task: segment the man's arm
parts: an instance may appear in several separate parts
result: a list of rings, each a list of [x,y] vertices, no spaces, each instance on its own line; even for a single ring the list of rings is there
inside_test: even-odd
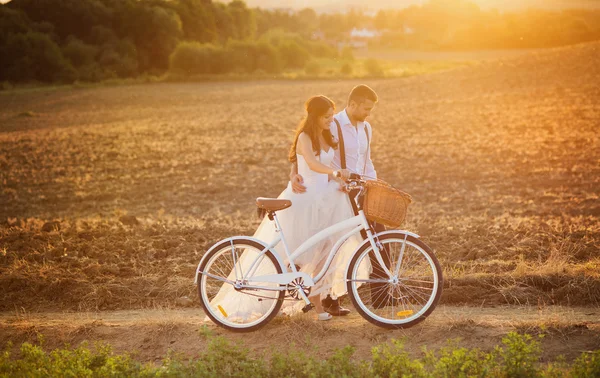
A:
[[[290,180],[292,187],[292,191],[295,193],[303,193],[306,191],[306,187],[303,184],[303,178],[302,176],[298,174],[298,171],[297,162],[293,162],[292,165],[290,175]]]
[[[334,139],[338,141],[338,147],[334,152],[334,157],[330,164],[332,168],[336,169],[337,170],[342,169],[341,164],[341,153],[339,145],[339,139],[337,126],[335,122],[336,121],[332,121],[330,125],[330,131]]]
[[[365,126],[369,136],[369,144],[366,159],[366,165],[364,175],[369,179],[375,179],[377,178],[377,174],[372,161],[371,156],[372,134],[372,130],[371,125],[367,123]]]

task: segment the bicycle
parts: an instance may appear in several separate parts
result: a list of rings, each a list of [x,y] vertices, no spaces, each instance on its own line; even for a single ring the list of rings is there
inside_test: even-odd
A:
[[[362,208],[366,181],[354,173],[345,183],[347,190],[359,190],[355,200],[358,215],[330,226],[303,242],[294,252],[290,253],[276,213],[291,206],[291,201],[283,199],[257,198],[257,206],[265,212],[276,228],[277,236],[269,244],[249,236],[235,236],[219,241],[208,250],[198,265],[195,278],[202,307],[209,318],[218,325],[232,331],[245,332],[254,331],[267,324],[279,311],[287,294],[290,299],[304,301],[303,313],[314,308],[309,299],[310,289],[325,275],[339,248],[351,236],[364,230],[368,236],[355,250],[348,264],[345,276],[349,298],[359,314],[368,321],[380,327],[392,329],[411,327],[425,319],[435,308],[442,294],[443,280],[441,267],[433,251],[414,233],[404,230],[388,230],[375,234]],[[298,269],[293,260],[321,241],[344,230],[350,230],[334,244],[323,267],[314,278]],[[257,313],[239,315],[234,309],[211,305],[224,285],[232,285],[236,292],[247,294],[242,300],[257,300],[260,304]],[[376,260],[388,278],[368,278],[372,268],[371,261]],[[272,249],[281,242],[290,265],[284,265],[283,259]],[[388,255],[389,267],[385,264],[382,254],[383,249]],[[376,291],[369,284],[378,284]],[[384,298],[383,304],[378,297]]]

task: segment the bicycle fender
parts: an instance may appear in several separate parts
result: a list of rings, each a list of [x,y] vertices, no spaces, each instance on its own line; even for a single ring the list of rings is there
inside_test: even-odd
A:
[[[398,233],[414,237],[415,238],[419,239],[421,237],[417,234],[406,230],[386,230],[386,231],[378,233],[375,235],[373,236],[378,236],[378,237],[393,233]]]
[[[200,267],[204,261],[211,251],[220,246],[224,243],[229,242],[236,240],[249,240],[257,243],[263,246],[263,249],[267,248],[268,244],[261,240],[256,238],[245,236],[236,236],[223,239],[214,244],[203,256],[200,261],[195,272],[194,284],[197,284],[198,276],[199,271],[200,273]],[[285,265],[280,257],[277,253],[273,252],[273,254],[283,271],[286,271]]]
[[[388,231],[381,232],[374,235],[374,237],[380,237],[388,234],[397,233],[414,237],[414,238],[419,239],[420,237],[419,235],[406,230],[386,230]],[[354,251],[351,256],[354,257],[354,256],[358,251],[362,249],[365,244],[369,244],[371,242],[367,239],[365,239]],[[344,280],[347,280],[348,272],[350,267],[350,263],[352,259],[351,257],[349,260],[345,271]]]

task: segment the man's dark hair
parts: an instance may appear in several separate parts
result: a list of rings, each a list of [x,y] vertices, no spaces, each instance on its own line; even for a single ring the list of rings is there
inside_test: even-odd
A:
[[[359,85],[354,87],[351,92],[348,99],[348,105],[351,101],[355,101],[358,104],[364,103],[363,102],[368,99],[376,103],[378,101],[378,97],[373,89],[366,85]]]

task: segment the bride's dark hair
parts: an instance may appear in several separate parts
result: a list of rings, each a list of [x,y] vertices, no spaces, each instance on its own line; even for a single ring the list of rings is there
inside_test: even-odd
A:
[[[312,143],[312,147],[315,152],[315,155],[318,155],[321,149],[319,138],[319,133],[323,133],[322,134],[326,143],[333,148],[337,148],[338,144],[334,139],[329,129],[323,130],[318,126],[318,119],[327,113],[329,109],[335,109],[335,103],[328,97],[321,95],[311,97],[305,104],[307,115],[300,123],[296,131],[289,155],[289,162],[294,163],[297,161],[296,152],[297,143],[299,136],[302,132],[306,133],[310,138]]]

